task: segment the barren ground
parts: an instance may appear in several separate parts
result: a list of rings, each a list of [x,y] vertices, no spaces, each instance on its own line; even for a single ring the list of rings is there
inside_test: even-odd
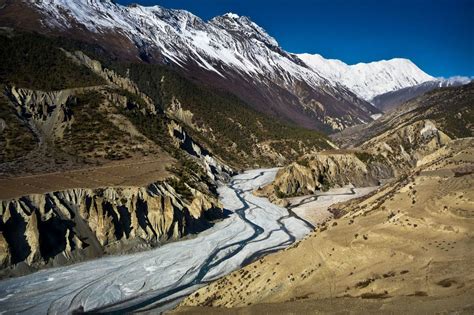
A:
[[[295,213],[315,226],[329,220],[333,217],[332,213],[328,211],[329,207],[332,205],[352,199],[361,197],[377,189],[377,187],[364,187],[360,188],[345,187],[341,188],[333,188],[326,192],[322,192],[317,194],[298,197],[288,198],[289,205]]]
[[[0,200],[9,199],[18,197],[29,194],[43,193],[74,188],[93,188],[117,186],[144,186],[152,182],[164,179],[170,175],[166,170],[167,167],[172,165],[175,161],[168,155],[163,153],[162,156],[156,156],[147,158],[131,159],[113,162],[100,166],[62,172],[39,174],[28,176],[12,177],[0,179]]]
[[[473,139],[465,139],[454,142],[425,159],[421,165],[406,177],[386,185],[362,200],[350,200],[343,209],[349,213],[340,219],[329,222],[324,226],[287,250],[270,255],[199,290],[185,300],[177,311],[188,313],[202,312],[204,307],[216,307],[209,312],[249,314],[291,313],[298,314],[329,312],[420,312],[425,313],[458,311],[462,313],[472,313],[474,309],[474,251],[474,152]]]

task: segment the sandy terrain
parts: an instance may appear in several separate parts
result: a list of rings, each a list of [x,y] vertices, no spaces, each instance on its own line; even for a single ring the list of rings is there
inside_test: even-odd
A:
[[[150,183],[164,179],[170,174],[165,169],[172,165],[174,161],[169,155],[163,153],[163,156],[145,159],[141,158],[136,160],[132,159],[108,163],[102,166],[62,172],[0,179],[0,200],[9,199],[35,193],[43,193],[74,188],[94,188],[116,186],[144,186]]]
[[[423,160],[417,168],[405,178],[389,183],[362,201],[354,200],[347,202],[344,209],[348,214],[327,224],[287,250],[270,255],[199,290],[184,301],[178,311],[201,312],[201,308],[188,308],[192,306],[230,307],[229,311],[247,314],[284,313],[302,314],[341,311],[388,313],[451,312],[474,313],[474,307],[474,216],[474,139],[464,139],[450,144],[444,149]]]
[[[351,186],[340,188],[333,188],[325,192],[318,193],[314,195],[310,195],[298,197],[288,198],[289,203],[288,207],[299,216],[316,226],[332,218],[334,216],[327,210],[330,206],[337,203],[364,196],[378,188],[379,187],[370,187],[354,188]]]

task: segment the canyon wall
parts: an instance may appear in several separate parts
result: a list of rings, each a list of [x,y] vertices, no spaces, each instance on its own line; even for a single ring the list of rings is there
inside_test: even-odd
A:
[[[192,197],[185,199],[176,193],[175,189],[165,182],[158,182],[145,187],[122,187],[95,189],[84,189],[80,188],[43,194],[36,194],[14,199],[0,201],[0,266],[4,268],[22,262],[30,267],[54,266],[99,256],[110,253],[129,252],[155,246],[165,241],[177,239],[189,234],[198,232],[212,225],[212,221],[223,217],[223,210],[218,200],[191,189]]]

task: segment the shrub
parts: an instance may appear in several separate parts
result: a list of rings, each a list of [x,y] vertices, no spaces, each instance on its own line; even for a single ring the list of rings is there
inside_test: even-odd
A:
[[[10,37],[0,33],[0,60],[5,61],[0,63],[0,81],[9,84],[26,88],[42,90],[56,90],[75,87],[91,86],[104,84],[104,80],[84,66],[77,65],[62,52],[54,39],[34,33],[17,33]]]

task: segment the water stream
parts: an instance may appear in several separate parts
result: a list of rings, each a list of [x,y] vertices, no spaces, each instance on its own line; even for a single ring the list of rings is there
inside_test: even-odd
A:
[[[110,256],[65,267],[43,270],[27,276],[0,281],[0,313],[61,314],[76,312],[105,313],[118,314],[154,309],[154,312],[164,311],[172,308],[188,295],[200,287],[249,263],[264,255],[284,248],[301,238],[313,229],[312,225],[298,217],[295,213],[270,203],[267,199],[254,196],[251,191],[272,181],[276,173],[276,169],[248,171],[234,177],[228,185],[219,188],[219,194],[224,207],[233,213],[229,217],[191,239],[170,243],[149,251],[121,256]]]

